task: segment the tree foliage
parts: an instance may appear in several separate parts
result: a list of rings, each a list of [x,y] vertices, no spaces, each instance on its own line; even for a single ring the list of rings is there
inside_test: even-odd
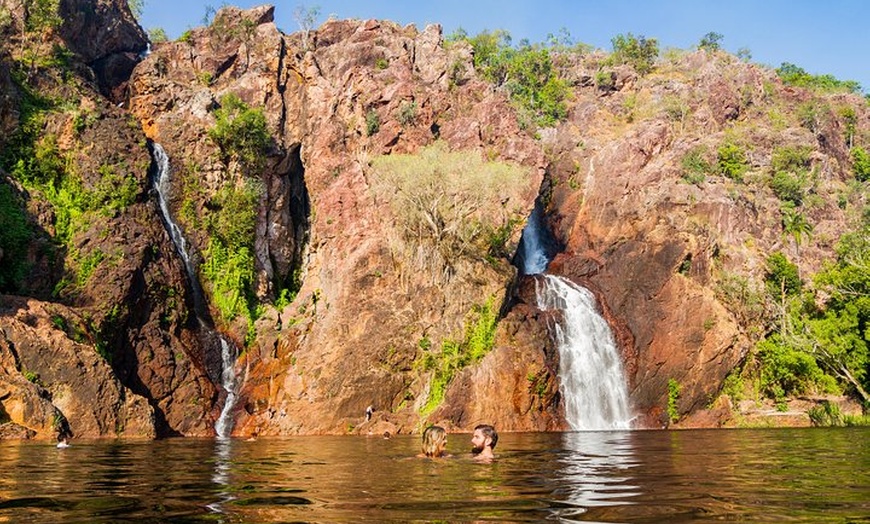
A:
[[[219,108],[214,111],[216,122],[214,126],[207,134],[220,149],[224,156],[225,162],[233,159],[241,162],[249,167],[259,165],[271,142],[271,137],[268,130],[264,113],[261,109],[251,108],[236,95],[231,93],[222,97]]]
[[[255,273],[254,246],[257,206],[261,190],[253,181],[248,180],[237,186],[225,186],[212,199],[209,206],[211,210],[205,221],[206,229],[210,236],[209,243],[204,255],[203,274],[207,279],[213,300],[224,320],[231,320],[240,315],[250,315],[253,305]]]
[[[775,253],[768,258],[766,280],[769,296],[782,304],[779,314],[779,326],[758,344],[755,356],[762,392],[780,401],[788,396],[811,392],[834,393],[844,390],[870,405],[870,309],[870,221],[866,222],[856,230],[843,236],[837,248],[837,258],[813,278],[813,287],[806,289],[797,274],[797,268],[780,253]]]
[[[748,162],[743,148],[731,141],[723,143],[718,149],[717,154],[717,170],[722,175],[739,182],[743,181],[743,175],[749,168]]]
[[[856,179],[862,182],[870,180],[870,155],[861,146],[854,146],[851,151],[851,155],[853,163],[853,171]]]
[[[570,93],[567,83],[560,77],[553,62],[552,53],[555,45],[563,45],[557,40],[551,41],[551,46],[522,43],[517,47],[512,46],[510,34],[502,30],[484,31],[473,37],[468,37],[463,31],[450,37],[453,41],[466,40],[472,47],[475,70],[484,78],[497,86],[507,88],[513,102],[520,108],[529,113],[533,122],[539,125],[550,126],[566,118],[567,114],[566,102]]]
[[[785,62],[775,71],[784,84],[814,89],[822,91],[845,91],[853,93],[861,93],[861,86],[858,82],[851,80],[840,80],[829,74],[821,75],[813,75],[807,72],[802,68],[794,64]]]
[[[613,49],[613,53],[610,58],[614,64],[626,64],[631,66],[642,76],[651,72],[659,53],[659,49],[657,40],[653,38],[648,39],[642,35],[636,37],[631,32],[625,35],[620,34],[611,39]]]
[[[489,248],[485,234],[508,223],[516,211],[509,207],[526,187],[525,181],[526,171],[521,167],[501,162],[485,161],[477,152],[463,151],[450,151],[445,143],[439,141],[411,155],[392,154],[374,158],[369,176],[371,189],[377,198],[388,201],[405,239],[414,244],[428,244],[433,246],[447,259],[458,257],[483,257]]]
[[[715,32],[709,32],[704,35],[698,45],[699,49],[707,51],[715,51],[721,49],[720,43],[724,37],[722,34]]]

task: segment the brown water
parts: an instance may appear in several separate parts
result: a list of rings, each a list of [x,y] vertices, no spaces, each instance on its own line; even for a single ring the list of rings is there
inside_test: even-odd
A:
[[[412,458],[419,448],[419,437],[297,437],[249,442],[176,439],[143,443],[76,442],[64,450],[45,443],[0,442],[0,522],[26,523],[219,522],[597,522],[680,523],[721,521],[870,523],[870,428],[845,429],[664,431],[502,435],[497,447],[497,461],[486,465],[468,460],[469,434],[451,434],[448,447],[457,457],[439,460]]]

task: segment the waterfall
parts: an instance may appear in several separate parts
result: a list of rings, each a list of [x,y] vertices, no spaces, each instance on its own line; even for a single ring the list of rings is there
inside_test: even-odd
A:
[[[543,212],[541,203],[537,202],[523,230],[517,257],[517,264],[523,275],[530,275],[543,273],[546,269],[554,249],[555,242],[543,224]]]
[[[215,429],[216,433],[219,438],[228,438],[231,434],[233,422],[231,412],[237,400],[237,381],[234,369],[234,365],[238,355],[236,348],[221,337],[222,374],[221,372],[222,386],[227,394],[222,411],[215,425]]]
[[[554,339],[560,355],[559,377],[561,394],[564,400],[566,421],[573,430],[630,429],[631,420],[626,382],[619,353],[608,324],[598,312],[595,297],[590,291],[559,276],[545,274],[535,280],[537,306],[543,311],[554,310],[561,311],[561,319],[553,328]],[[524,275],[535,275],[544,273],[556,248],[556,242],[544,224],[542,207],[538,201],[523,231],[515,263]]]
[[[631,418],[625,378],[619,353],[608,324],[598,312],[594,295],[586,289],[558,276],[544,275],[536,284],[537,306],[543,310],[561,310],[563,319],[554,326],[555,341],[560,355],[559,375],[561,384],[560,388],[564,400],[566,421],[573,430],[591,430],[630,429]]]
[[[152,150],[157,169],[154,179],[154,184],[163,221],[178,254],[181,258],[192,289],[196,317],[200,327],[215,336],[208,336],[208,340],[218,339],[221,347],[221,386],[227,394],[219,417],[215,424],[215,432],[219,438],[228,438],[231,434],[233,422],[231,414],[237,399],[237,378],[235,374],[234,364],[238,354],[237,348],[222,335],[215,330],[203,319],[207,314],[204,295],[197,276],[187,241],[181,229],[172,218],[169,206],[169,198],[171,170],[169,158],[160,144],[152,142]]]

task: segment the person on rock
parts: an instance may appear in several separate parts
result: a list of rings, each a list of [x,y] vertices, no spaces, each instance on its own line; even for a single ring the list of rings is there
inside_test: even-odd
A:
[[[498,440],[498,435],[495,429],[492,425],[484,424],[480,424],[474,428],[474,430],[471,441],[472,445],[472,452],[474,460],[485,462],[491,462],[495,457],[493,452]]]
[[[449,457],[445,450],[447,442],[447,434],[445,428],[434,425],[426,428],[422,435],[422,452],[418,457],[434,458]]]

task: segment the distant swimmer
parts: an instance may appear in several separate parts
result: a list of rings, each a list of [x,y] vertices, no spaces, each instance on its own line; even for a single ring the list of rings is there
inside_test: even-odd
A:
[[[67,436],[66,438],[65,436],[61,438],[57,444],[56,448],[66,448],[70,446]]]

